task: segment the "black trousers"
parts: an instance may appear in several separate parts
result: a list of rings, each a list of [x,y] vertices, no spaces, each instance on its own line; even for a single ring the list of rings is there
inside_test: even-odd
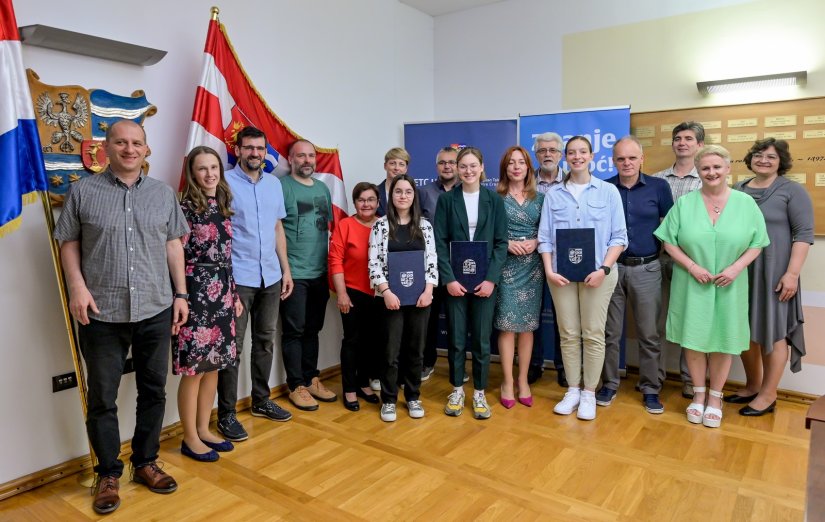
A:
[[[342,385],[344,393],[354,393],[359,388],[369,387],[369,379],[373,376],[379,375],[381,355],[384,343],[383,328],[377,328],[376,323],[381,321],[383,313],[383,299],[348,287],[347,292],[353,305],[348,313],[341,313],[343,332],[340,357],[341,359]]]
[[[421,379],[423,350],[430,307],[420,308],[413,305],[403,306],[398,310],[385,310],[387,336],[384,353],[384,368],[381,379],[381,396],[382,402],[395,404],[397,400],[399,380],[404,386],[404,395],[407,402],[419,399]],[[402,372],[399,376],[399,366]]]
[[[86,368],[88,390],[86,427],[90,442],[99,461],[94,469],[99,475],[121,477],[124,464],[119,458],[121,444],[116,403],[120,383],[130,346],[134,365],[137,390],[136,423],[131,445],[132,449],[131,462],[136,468],[158,459],[159,439],[165,408],[165,390],[171,339],[172,307],[154,316],[134,323],[108,323],[92,319],[88,325],[79,325],[79,341]]]
[[[430,308],[431,310],[427,326],[426,342],[424,347],[423,362],[423,367],[431,367],[435,366],[437,359],[437,342],[439,331],[439,316],[445,301],[445,296],[447,295],[446,286],[438,286],[433,289],[433,299]]]
[[[319,349],[319,333],[323,326],[327,302],[329,298],[329,290],[326,274],[314,279],[295,279],[293,293],[279,305],[282,322],[282,352],[289,390],[293,391],[299,386],[309,386],[312,380],[321,373],[317,370]]]

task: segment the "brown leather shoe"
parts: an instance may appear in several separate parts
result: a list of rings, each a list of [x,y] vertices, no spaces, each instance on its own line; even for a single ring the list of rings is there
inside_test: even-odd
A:
[[[93,503],[93,508],[96,513],[101,514],[106,514],[114,511],[120,506],[119,489],[119,481],[118,477],[110,476],[97,476],[95,496]]]
[[[132,481],[139,484],[146,485],[149,490],[153,492],[165,494],[174,492],[178,486],[176,482],[171,476],[167,474],[158,466],[156,462],[151,462],[149,464],[133,469]]]
[[[309,387],[307,387],[310,394],[316,399],[325,402],[335,402],[337,399],[337,395],[333,392],[324,386],[318,377],[313,378]]]
[[[320,407],[308,390],[308,388],[303,386],[298,386],[295,390],[289,393],[289,399],[296,408],[306,411],[314,411]]]

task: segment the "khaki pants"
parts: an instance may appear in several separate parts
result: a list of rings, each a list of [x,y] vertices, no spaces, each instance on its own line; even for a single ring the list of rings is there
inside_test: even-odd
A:
[[[583,283],[570,283],[563,287],[549,285],[555,307],[560,337],[560,346],[569,387],[581,387],[582,373],[584,378],[584,388],[595,389],[598,384],[603,365],[605,353],[605,329],[608,307],[618,279],[618,272],[615,267],[598,288],[589,288]]]

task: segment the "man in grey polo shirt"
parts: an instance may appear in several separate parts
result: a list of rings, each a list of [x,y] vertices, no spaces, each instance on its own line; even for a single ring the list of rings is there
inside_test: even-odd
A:
[[[120,120],[108,128],[104,146],[110,162],[106,172],[72,183],[53,236],[62,243],[60,250],[70,297],[69,309],[79,326],[80,347],[87,367],[87,433],[98,460],[95,470],[98,476],[93,508],[98,513],[109,513],[119,506],[119,480],[124,466],[119,457],[121,443],[116,404],[118,389],[130,347],[134,364],[137,389],[136,425],[131,444],[132,480],[157,493],[172,493],[178,484],[156,464],[165,405],[165,389],[171,337],[186,320],[188,313],[183,248],[180,238],[190,232],[174,192],[166,183],[145,176],[141,169],[148,150],[144,128],[129,120]]]

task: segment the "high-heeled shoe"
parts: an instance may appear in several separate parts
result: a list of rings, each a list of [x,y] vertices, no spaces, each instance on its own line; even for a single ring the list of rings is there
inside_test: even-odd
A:
[[[749,395],[745,396],[741,395],[733,394],[728,396],[724,397],[723,401],[727,403],[738,404],[747,404],[756,398],[758,394]]]
[[[517,397],[518,402],[523,405],[528,407],[532,407],[533,403],[533,396],[531,395],[527,397]]]
[[[705,411],[705,403],[691,402],[686,410],[687,420],[694,424],[698,424],[702,423]],[[704,386],[700,387],[697,387],[693,386],[694,398],[696,393],[703,393],[707,390]],[[691,410],[698,412],[699,413],[691,413]]]
[[[706,406],[704,412],[702,419],[702,423],[705,427],[718,428],[721,424],[723,414],[722,409],[710,406]],[[715,397],[723,400],[723,392],[710,389],[708,392],[711,397]],[[714,415],[719,418],[711,418],[710,415]]]
[[[510,409],[514,407],[516,403],[516,399],[508,399],[504,397],[503,391],[503,387],[501,387],[500,390],[500,401],[501,405],[505,407],[506,409]]]
[[[359,397],[363,399],[367,402],[371,404],[379,404],[380,400],[378,395],[374,393],[370,394],[365,393],[361,388],[357,388],[355,393],[357,397]]]
[[[745,416],[750,416],[755,417],[762,416],[766,414],[774,412],[776,405],[776,401],[773,401],[769,406],[761,410],[758,410],[748,405],[745,406],[739,410],[739,414]]]

